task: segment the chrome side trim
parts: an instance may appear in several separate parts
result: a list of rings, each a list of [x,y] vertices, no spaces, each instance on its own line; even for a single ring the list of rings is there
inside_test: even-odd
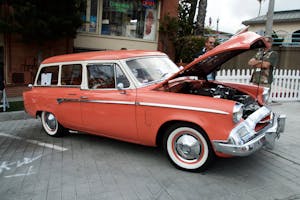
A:
[[[139,102],[139,105],[144,106],[159,107],[168,108],[172,108],[186,110],[190,110],[194,111],[205,112],[221,114],[228,115],[229,113],[224,111],[212,109],[204,108],[195,107],[187,106],[183,106],[167,104],[152,103],[144,102]]]
[[[135,102],[129,101],[118,101],[102,100],[89,100],[83,99],[85,100],[81,100],[81,102],[91,103],[95,103],[110,104],[115,104],[130,105],[135,105]]]
[[[135,102],[127,101],[117,101],[101,100],[89,100],[85,98],[79,99],[72,99],[62,98],[58,98],[57,100],[58,104],[60,104],[66,102],[78,102],[95,103],[110,104],[114,104],[131,105],[135,105]]]
[[[188,106],[183,106],[167,104],[152,103],[144,102],[123,101],[119,101],[101,100],[97,100],[79,99],[74,99],[58,98],[57,100],[58,104],[65,102],[80,102],[93,103],[112,104],[132,105],[147,106],[154,107],[171,108],[178,109],[195,111],[202,112],[206,112],[220,114],[228,115],[229,113],[224,111],[212,109],[205,108],[201,108]]]
[[[64,102],[80,102],[80,100],[78,99],[73,99],[61,98],[57,98],[57,103],[60,104]]]

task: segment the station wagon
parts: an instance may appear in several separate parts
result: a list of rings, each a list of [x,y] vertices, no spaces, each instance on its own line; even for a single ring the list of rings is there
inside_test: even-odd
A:
[[[190,171],[200,171],[206,169],[216,156],[222,157],[245,156],[252,154],[264,146],[272,148],[275,140],[284,130],[285,116],[273,113],[267,102],[269,94],[269,88],[253,85],[206,80],[206,75],[221,68],[223,63],[246,51],[265,46],[264,38],[252,32],[246,32],[234,36],[181,69],[172,62],[166,54],[156,51],[134,50],[100,51],[70,54],[51,57],[44,60],[39,67],[36,78],[29,91],[24,92],[24,101],[26,112],[34,117],[40,117],[42,125],[46,133],[51,136],[61,136],[69,130],[75,130],[148,146],[161,146],[171,162],[178,168]]]

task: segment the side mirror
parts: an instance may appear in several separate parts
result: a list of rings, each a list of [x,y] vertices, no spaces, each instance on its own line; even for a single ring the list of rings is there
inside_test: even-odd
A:
[[[124,89],[124,84],[123,83],[119,83],[117,84],[117,88],[120,92],[121,90],[121,94],[126,94],[126,91]]]

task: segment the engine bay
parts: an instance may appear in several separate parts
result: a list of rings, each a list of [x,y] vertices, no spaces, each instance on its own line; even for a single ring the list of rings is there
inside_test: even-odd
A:
[[[169,91],[178,93],[191,94],[211,97],[214,98],[218,98],[232,100],[240,103],[244,105],[243,108],[244,109],[243,118],[245,119],[251,114],[260,108],[260,107],[256,100],[251,96],[235,89],[230,87],[229,87],[219,84],[207,81],[185,81],[172,86],[169,89]]]

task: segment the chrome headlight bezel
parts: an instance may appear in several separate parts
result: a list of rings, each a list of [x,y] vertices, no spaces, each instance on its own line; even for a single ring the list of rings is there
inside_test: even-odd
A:
[[[243,116],[243,104],[237,103],[236,103],[233,108],[233,122],[236,123],[240,122]]]
[[[249,140],[252,136],[255,133],[249,129],[243,121],[241,124],[240,124],[232,130],[229,136],[228,141],[231,144],[238,145],[242,145],[249,141]]]

